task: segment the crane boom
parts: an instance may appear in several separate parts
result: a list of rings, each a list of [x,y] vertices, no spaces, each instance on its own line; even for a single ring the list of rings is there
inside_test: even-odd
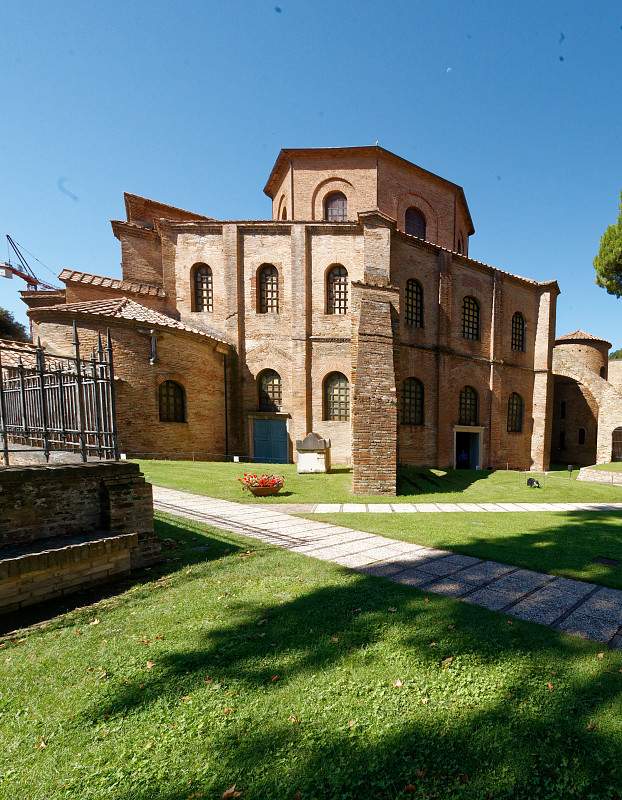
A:
[[[0,272],[3,272],[5,278],[11,278],[15,275],[23,280],[36,291],[40,288],[50,290],[59,288],[39,279],[31,268],[22,252],[17,244],[8,233],[6,236],[8,244],[13,251],[19,263],[19,267],[13,265],[9,262],[0,262]]]

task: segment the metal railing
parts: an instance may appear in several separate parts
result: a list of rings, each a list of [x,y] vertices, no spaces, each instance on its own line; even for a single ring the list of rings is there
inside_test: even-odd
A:
[[[105,344],[100,334],[89,359],[81,356],[77,325],[73,323],[74,356],[53,356],[45,352],[40,342],[31,346],[15,343],[14,347],[5,343],[0,347],[0,434],[4,464],[9,467],[11,453],[43,453],[46,461],[50,461],[50,454],[55,451],[78,453],[84,463],[91,457],[115,460],[119,459],[116,419],[113,357],[110,330],[107,331]]]

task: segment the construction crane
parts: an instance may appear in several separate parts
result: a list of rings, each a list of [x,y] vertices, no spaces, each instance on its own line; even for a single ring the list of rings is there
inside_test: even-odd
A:
[[[58,287],[40,280],[36,275],[28,263],[19,246],[8,233],[6,237],[8,245],[15,255],[19,266],[15,266],[11,263],[10,259],[6,262],[0,262],[0,276],[10,279],[15,276],[25,281],[29,289],[36,291],[40,289],[51,290],[57,289]]]

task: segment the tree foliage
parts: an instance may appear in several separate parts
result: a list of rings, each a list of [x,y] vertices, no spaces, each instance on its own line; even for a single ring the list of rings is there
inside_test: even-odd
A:
[[[614,351],[612,351],[609,355],[609,360],[622,360],[622,348],[619,349]]]
[[[622,191],[620,197],[620,208],[617,222],[606,229],[601,239],[599,251],[594,260],[594,268],[596,272],[596,283],[618,298],[622,295]]]
[[[0,339],[6,339],[22,341],[28,341],[28,336],[25,326],[18,322],[9,311],[3,308],[0,308]]]

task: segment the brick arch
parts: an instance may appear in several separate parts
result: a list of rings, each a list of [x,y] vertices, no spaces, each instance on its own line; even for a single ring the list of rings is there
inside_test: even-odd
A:
[[[313,213],[313,220],[323,220],[324,214],[324,202],[327,196],[333,192],[340,191],[346,196],[348,207],[348,216],[350,219],[351,213],[351,209],[354,202],[355,193],[354,186],[346,179],[335,176],[324,180],[314,189],[311,200]]]
[[[554,352],[554,359],[553,370],[554,374],[574,380],[587,390],[593,397],[598,408],[598,425],[596,463],[607,463],[611,460],[612,452],[612,439],[613,431],[618,427],[622,426],[622,390],[590,370],[582,363],[574,359],[564,359]]]
[[[283,193],[279,199],[277,211],[277,217],[276,215],[277,220],[281,220],[282,216],[283,207],[287,208],[287,199]]]
[[[438,220],[436,212],[430,203],[423,197],[416,193],[411,192],[402,194],[398,199],[397,203],[396,216],[398,228],[405,232],[405,215],[408,208],[413,207],[417,208],[424,216],[426,221],[426,240],[433,242],[438,242]]]

